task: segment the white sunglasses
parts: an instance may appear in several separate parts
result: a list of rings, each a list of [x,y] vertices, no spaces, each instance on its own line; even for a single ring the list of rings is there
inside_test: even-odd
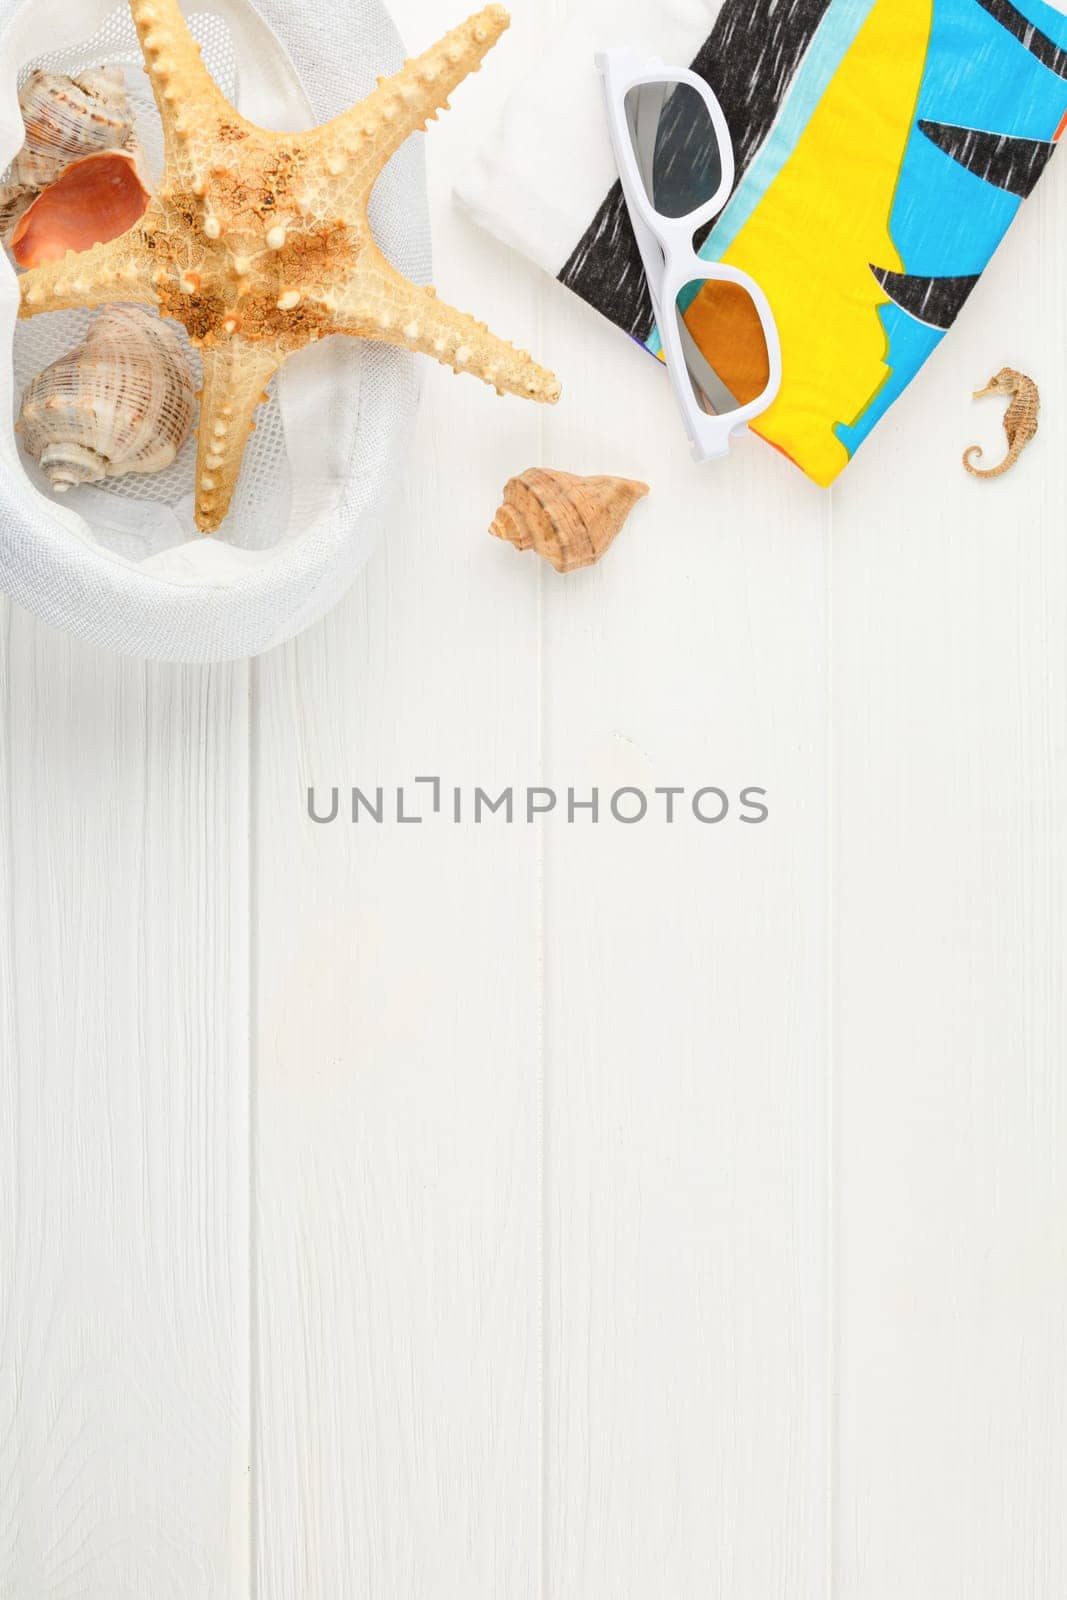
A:
[[[705,260],[697,254],[693,236],[723,210],[733,190],[735,166],[732,142],[722,107],[706,82],[691,71],[669,67],[623,48],[598,54],[595,62],[603,77],[611,137],[623,192],[644,265],[667,366],[697,461],[725,457],[731,437],[744,433],[750,421],[767,410],[778,395],[782,377],[781,345],[767,295],[749,275],[726,265]],[[765,347],[767,383],[758,395],[742,400],[730,387],[730,360],[717,372],[713,339],[703,337],[698,345],[685,315],[708,283],[730,284],[747,293],[758,318]]]

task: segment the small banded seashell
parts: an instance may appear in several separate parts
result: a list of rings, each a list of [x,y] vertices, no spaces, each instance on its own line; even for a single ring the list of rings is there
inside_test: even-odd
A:
[[[519,551],[533,549],[563,574],[594,565],[608,551],[636,503],[650,492],[646,483],[607,476],[583,477],[552,469],[531,469],[507,483],[504,502],[490,528],[492,535],[514,545]]]
[[[26,141],[0,188],[0,227],[6,242],[26,207],[72,163],[104,151],[132,148],[135,142],[134,122],[121,69],[100,67],[69,77],[38,71],[31,75],[20,92],[19,101],[26,130]]]
[[[37,460],[56,493],[64,493],[74,486],[132,473],[153,474],[167,469],[189,437],[195,414],[195,381],[185,352],[173,331],[163,321],[138,308],[118,306],[104,311],[91,326],[83,344],[45,370],[28,386],[17,427],[28,453]]]
[[[25,209],[11,234],[10,247],[18,264],[27,269],[62,259],[69,251],[82,252],[96,244],[109,242],[127,232],[144,215],[150,196],[141,178],[136,158],[125,151],[107,151],[81,159],[68,166],[57,180],[42,190]]]

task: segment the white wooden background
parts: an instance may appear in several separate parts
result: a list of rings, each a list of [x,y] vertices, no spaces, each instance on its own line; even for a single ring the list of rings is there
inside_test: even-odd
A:
[[[1067,1590],[1067,1082],[1064,993],[1067,764],[1066,164],[1056,167],[942,352],[830,496],[753,441],[711,471],[690,465],[669,398],[628,343],[453,212],[450,186],[528,54],[548,39],[564,0],[517,0],[514,30],[429,140],[440,289],[543,354],[566,380],[566,405],[546,415],[430,369],[402,498],[364,580],[322,627],[263,662],[208,671],[140,667],[68,641],[6,604],[0,614],[0,1595],[3,1600],[816,1600],[1059,1600]],[[773,808],[767,827],[315,828],[305,820],[306,785],[401,783],[426,772],[460,784],[764,784]],[[604,566],[565,582],[487,539],[485,528],[509,474],[535,463],[647,477],[654,489]],[[987,487],[965,480],[958,458],[973,438],[1000,449],[1000,407],[972,405],[969,391],[1008,361],[1043,385],[1046,431],[1011,478]],[[420,47],[453,19],[436,0],[397,0],[408,43]]]

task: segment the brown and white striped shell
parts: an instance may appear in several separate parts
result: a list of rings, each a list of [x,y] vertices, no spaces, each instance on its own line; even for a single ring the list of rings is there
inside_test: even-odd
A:
[[[160,319],[138,308],[118,306],[107,309],[93,323],[83,344],[42,372],[27,388],[17,428],[27,452],[37,460],[57,494],[76,486],[134,473],[154,474],[170,466],[192,431],[196,407],[195,382],[187,355],[174,332]]]
[[[18,95],[26,131],[26,141],[0,188],[0,231],[6,244],[27,207],[73,163],[105,151],[136,148],[134,121],[121,68],[99,67],[71,77],[34,71]]]

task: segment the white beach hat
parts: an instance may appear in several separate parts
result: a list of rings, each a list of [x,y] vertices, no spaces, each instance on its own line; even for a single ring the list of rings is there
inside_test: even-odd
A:
[[[340,599],[373,550],[417,399],[415,359],[405,352],[337,337],[302,351],[279,373],[271,403],[260,411],[230,518],[220,535],[208,539],[194,530],[192,440],[168,472],[74,489],[60,503],[46,492],[46,481],[18,447],[13,426],[28,379],[77,344],[90,319],[88,313],[58,313],[18,322],[18,277],[4,256],[0,261],[0,346],[12,356],[0,365],[0,589],[51,625],[126,654],[153,660],[208,662],[255,656],[291,638],[322,616]],[[208,67],[242,112],[264,126],[294,130],[323,122],[355,103],[404,60],[400,39],[378,0],[336,5],[330,0],[210,0],[211,14],[188,13]],[[159,125],[128,8],[107,0],[0,0],[0,173],[20,149],[25,134],[17,100],[18,85],[35,66],[69,74],[106,62],[124,67],[148,166],[158,175],[162,156]],[[429,228],[420,138],[403,146],[376,186],[370,214],[382,250],[406,277],[425,284],[430,278]]]

